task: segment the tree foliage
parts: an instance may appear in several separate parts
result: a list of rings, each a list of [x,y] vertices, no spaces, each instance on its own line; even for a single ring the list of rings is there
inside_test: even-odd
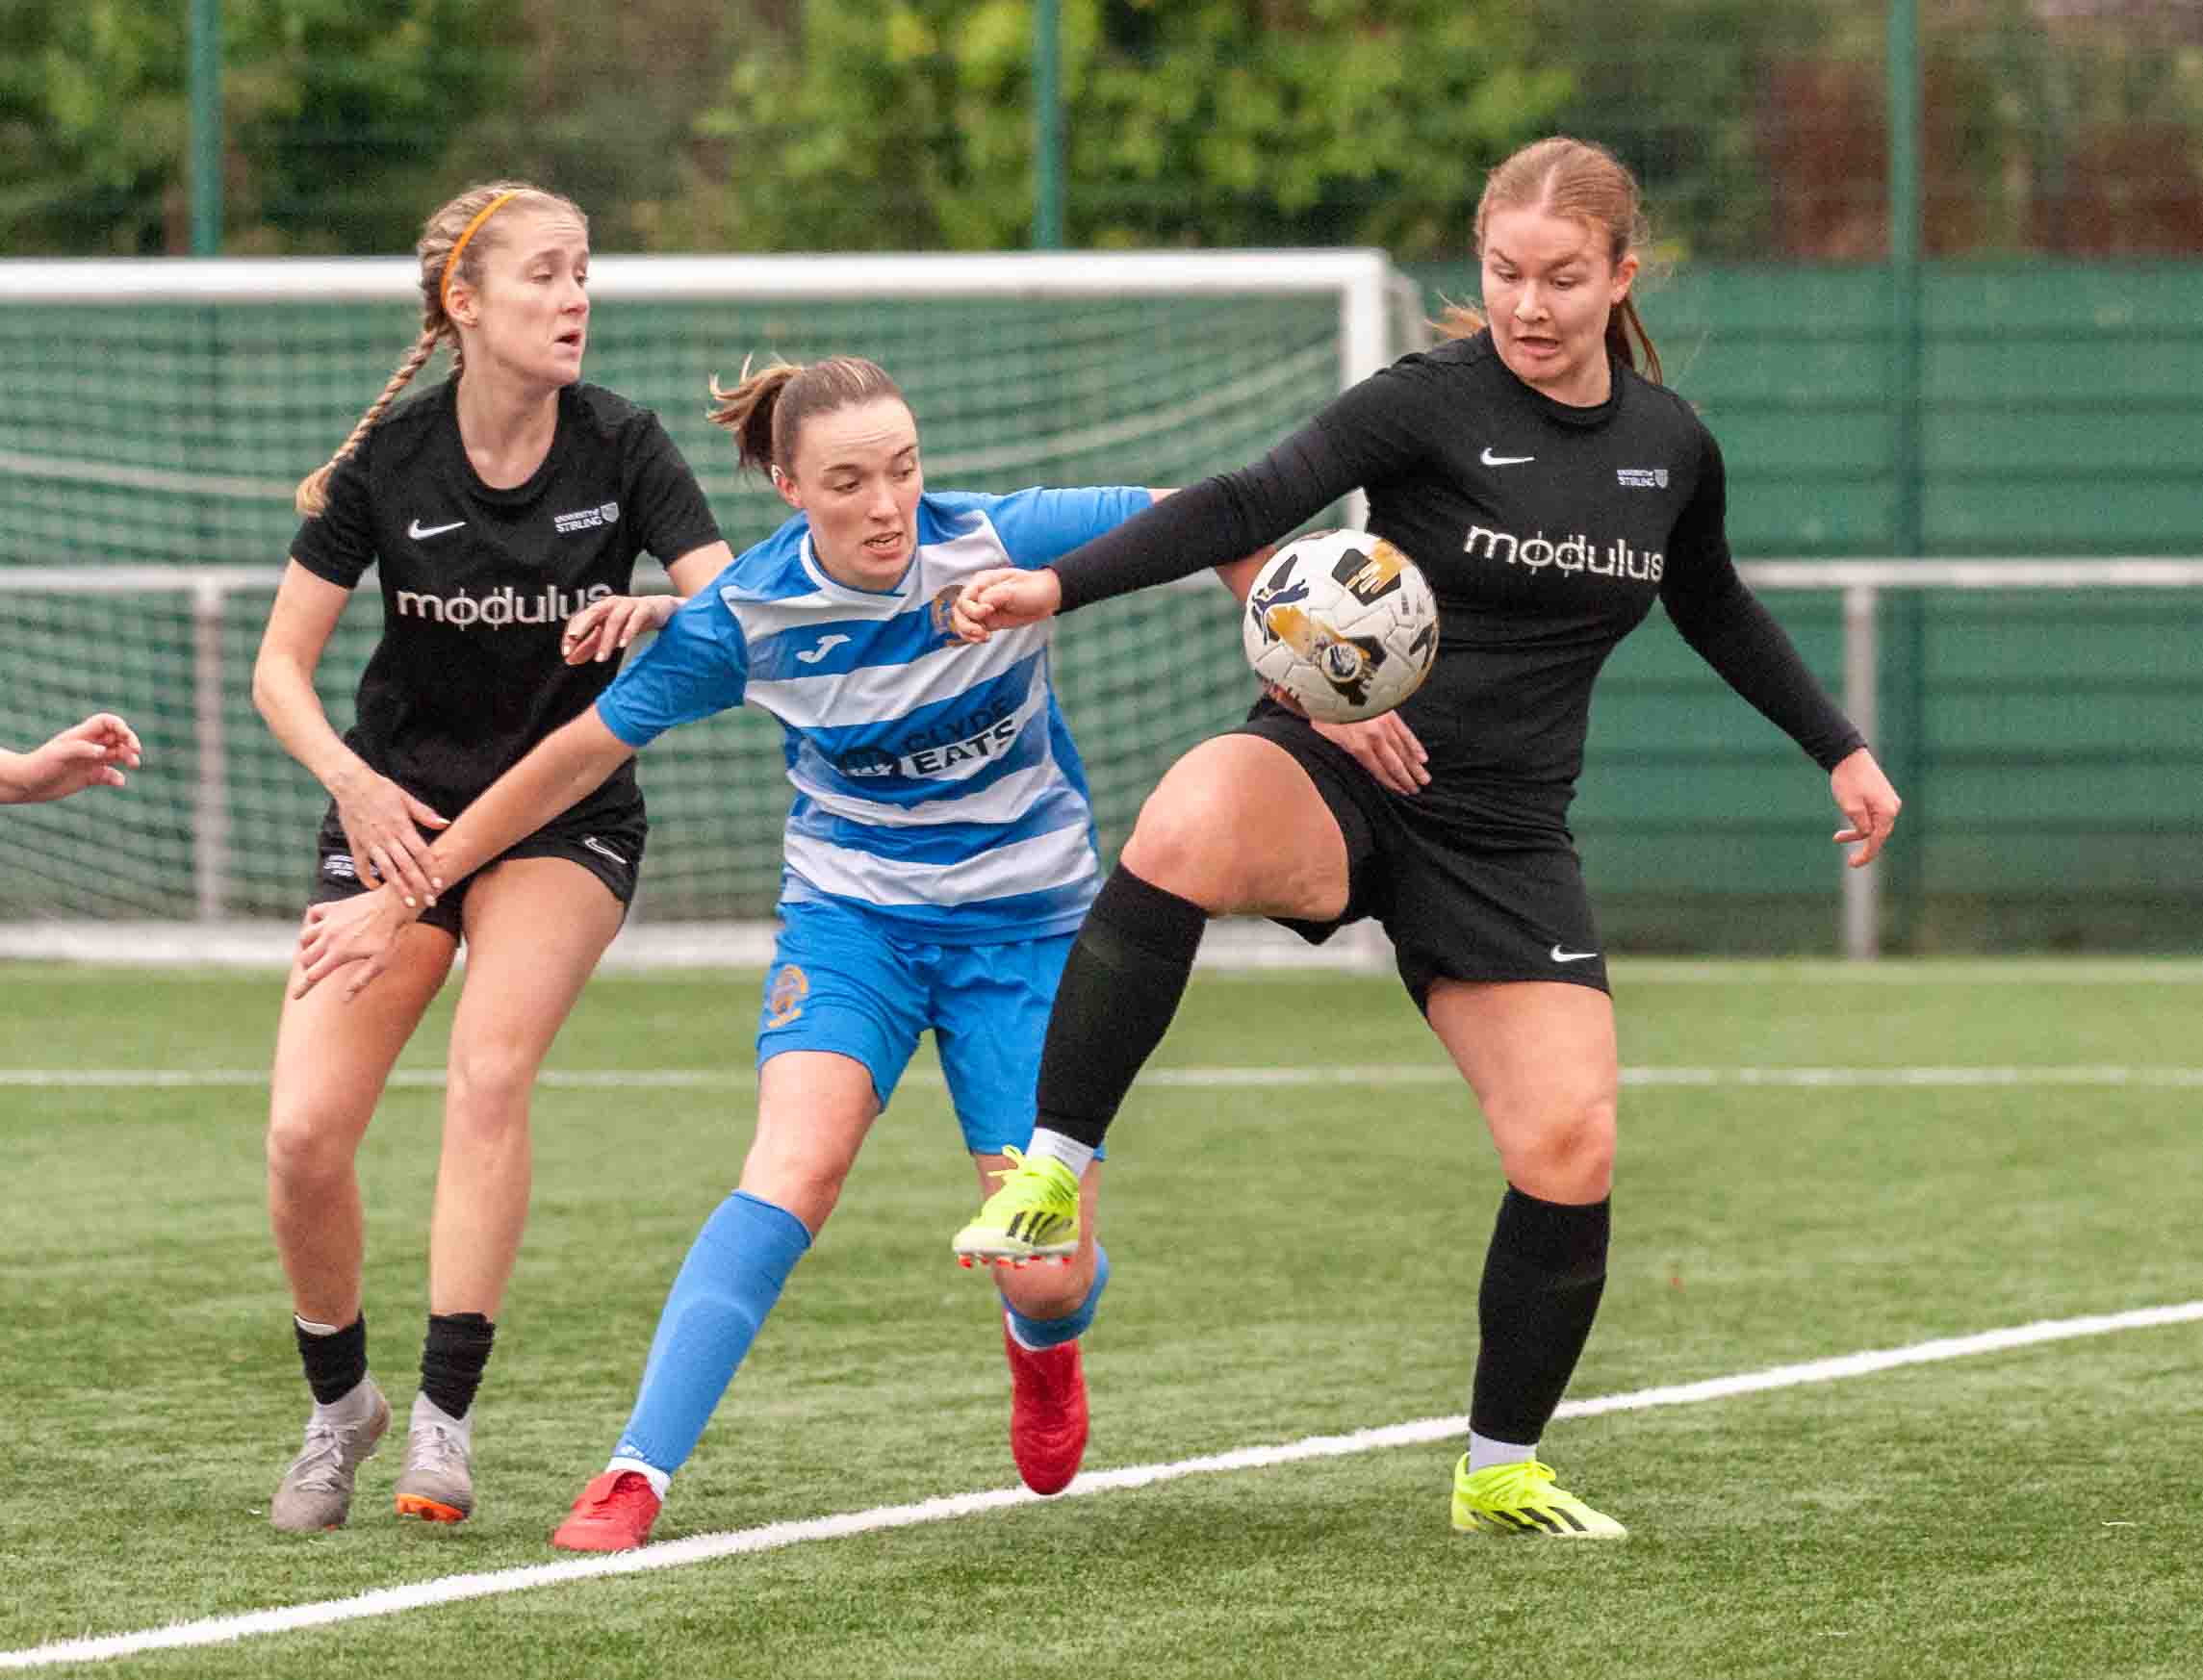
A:
[[[1061,0],[1061,89],[1065,117],[1065,242],[1074,246],[1386,243],[1405,253],[1461,244],[1485,165],[1547,125],[1570,84],[1566,69],[1538,62],[1530,24],[1513,0]],[[747,248],[1006,248],[1029,242],[1036,190],[1032,6],[1020,0],[891,0],[872,9],[811,0],[781,30],[761,32],[739,45],[723,99],[704,122],[734,158],[730,224]]]
[[[492,28],[504,8],[490,0],[227,0],[224,25],[239,37],[230,60],[228,137],[239,222],[237,244],[279,248],[409,249],[424,216],[462,183],[448,174],[453,140],[479,111],[502,107],[516,90],[516,53]]]
[[[607,249],[1015,248],[1031,242],[1037,187],[1033,0],[224,0],[226,248],[232,251],[401,251],[434,204],[474,180],[522,174],[575,195]],[[1850,0],[1060,0],[1065,242],[1073,246],[1383,243],[1404,259],[1459,256],[1484,169],[1515,142],[1559,129],[1613,143],[1646,182],[1656,234],[1692,257],[1878,259],[1887,247],[1885,7]],[[2192,252],[2203,248],[2203,7],[2190,0],[1940,0],[1922,9],[1928,249],[1945,255],[2003,250]],[[0,254],[181,252],[189,241],[189,0],[0,0]]]
[[[512,91],[512,56],[490,30],[497,0],[229,0],[222,10],[226,249],[390,250],[409,247],[441,182],[453,138],[475,111],[503,102]],[[126,254],[179,252],[189,248],[189,6],[127,0],[3,0],[9,52],[0,61],[0,246],[12,254],[63,251]]]
[[[1575,83],[1560,120],[1614,141],[1648,184],[1656,231],[1702,258],[1879,261],[1889,247],[1887,8],[1843,0],[1639,0],[1626,39],[1611,36],[1612,0],[1538,0],[1550,38],[1566,45]],[[1942,257],[2017,251],[2192,253],[2203,249],[2203,7],[2140,0],[1943,0],[1918,8],[1925,249]]]
[[[10,253],[76,249],[139,251],[163,249],[166,187],[185,150],[188,130],[183,83],[184,45],[177,16],[119,0],[5,0],[7,53],[0,56],[0,222]]]
[[[519,0],[506,8],[520,46],[519,85],[511,98],[478,109],[452,144],[456,178],[517,177],[541,182],[574,197],[590,215],[594,243],[604,250],[707,248],[725,243],[718,209],[730,191],[724,150],[698,133],[698,115],[719,95],[736,41],[760,26],[760,7],[704,0]]]

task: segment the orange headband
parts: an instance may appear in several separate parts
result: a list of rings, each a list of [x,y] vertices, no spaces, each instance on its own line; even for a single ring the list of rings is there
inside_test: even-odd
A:
[[[449,287],[467,244],[491,215],[520,193],[516,191],[507,191],[494,198],[473,217],[455,242],[446,264],[440,285],[440,301],[448,317],[449,312],[448,301]]]

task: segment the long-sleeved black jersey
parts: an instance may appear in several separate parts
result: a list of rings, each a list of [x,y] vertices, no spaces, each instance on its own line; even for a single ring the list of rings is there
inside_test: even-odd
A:
[[[1615,363],[1610,398],[1594,408],[1560,404],[1521,382],[1483,332],[1403,359],[1349,389],[1260,462],[1194,485],[1057,562],[1065,610],[1224,562],[1275,542],[1358,486],[1367,492],[1370,528],[1408,553],[1425,572],[1441,606],[1441,642],[1434,671],[1400,712],[1428,751],[1431,785],[1407,801],[1431,818],[1536,832],[1562,830],[1582,758],[1593,682],[1612,649],[1661,600],[1680,633],[1719,674],[1827,769],[1864,743],[1735,571],[1726,539],[1724,465],[1713,438],[1679,396]]]

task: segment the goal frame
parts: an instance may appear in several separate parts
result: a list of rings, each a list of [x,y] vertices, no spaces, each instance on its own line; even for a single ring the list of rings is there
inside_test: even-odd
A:
[[[595,302],[887,301],[1253,296],[1336,296],[1337,389],[1345,390],[1429,339],[1422,292],[1380,248],[1283,248],[1225,251],[1110,252],[599,255],[591,263],[591,292]],[[181,304],[411,303],[419,297],[418,262],[397,257],[0,259],[0,306],[54,305],[119,309]],[[254,565],[124,566],[0,566],[0,591],[113,596],[156,594],[188,598],[192,620],[193,740],[202,768],[193,808],[194,915],[183,943],[204,951],[203,933],[233,925],[225,911],[229,831],[222,633],[224,599],[235,591],[269,588],[280,569]],[[51,954],[53,928],[0,929],[0,954]],[[0,452],[0,476],[73,476],[68,465]],[[1351,523],[1367,519],[1366,500],[1357,493],[1345,505]],[[172,943],[157,938],[132,947],[148,953]]]

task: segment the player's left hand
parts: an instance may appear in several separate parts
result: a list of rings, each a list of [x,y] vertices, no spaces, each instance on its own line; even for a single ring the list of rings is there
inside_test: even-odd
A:
[[[92,786],[122,786],[126,782],[120,767],[138,768],[141,760],[141,746],[138,736],[121,717],[103,711],[59,732],[41,745],[13,758],[9,802],[39,802],[55,801]]]
[[[394,888],[386,886],[341,901],[309,906],[301,928],[293,978],[292,997],[302,998],[345,965],[359,965],[343,988],[342,1001],[351,1002],[388,967],[402,929],[418,918],[418,910],[406,907]]]
[[[1834,833],[1834,844],[1855,846],[1846,862],[1852,869],[1865,866],[1878,855],[1892,830],[1903,802],[1869,751],[1861,747],[1843,759],[1831,775],[1832,796],[1848,825]]]
[[[653,595],[650,596],[612,596],[587,604],[571,618],[562,636],[561,650],[566,663],[574,665],[594,661],[602,662],[628,648],[640,632],[661,628],[680,603],[674,596]]]

